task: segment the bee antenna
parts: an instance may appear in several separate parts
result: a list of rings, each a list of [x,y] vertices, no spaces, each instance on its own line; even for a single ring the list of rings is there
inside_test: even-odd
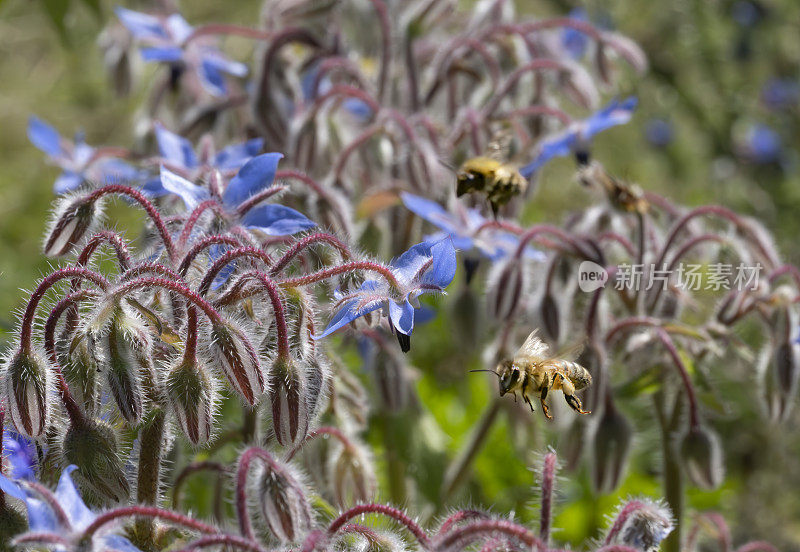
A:
[[[472,370],[468,370],[471,372],[487,372],[492,373],[497,376],[500,377],[500,376],[495,370],[485,369],[476,369]]]

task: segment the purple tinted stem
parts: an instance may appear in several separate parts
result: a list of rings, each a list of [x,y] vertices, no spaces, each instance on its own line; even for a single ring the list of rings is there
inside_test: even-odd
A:
[[[348,261],[351,257],[350,250],[346,244],[331,234],[325,233],[314,233],[303,238],[295,242],[274,264],[269,273],[270,275],[275,276],[289,264],[291,260],[305,249],[313,245],[320,243],[326,243],[337,249],[343,257]]]
[[[339,266],[321,270],[317,272],[303,276],[283,280],[278,283],[282,287],[299,287],[315,283],[334,276],[358,270],[363,270],[377,273],[383,277],[395,290],[399,290],[401,286],[392,272],[390,268],[370,261],[352,261]]]
[[[618,514],[604,542],[605,545],[609,545],[619,533],[630,515],[645,507],[642,502],[634,500],[627,503]]]
[[[94,201],[105,195],[112,194],[127,196],[139,203],[153,222],[161,237],[163,243],[168,253],[170,260],[174,262],[176,254],[174,244],[170,233],[160,214],[153,204],[140,192],[132,187],[121,185],[108,185],[100,188],[89,194],[88,199]]]
[[[223,319],[213,306],[202,297],[188,288],[183,284],[170,279],[149,277],[128,281],[112,291],[112,295],[121,296],[135,289],[146,287],[161,287],[179,294],[183,296],[203,311],[212,323],[224,323]]]
[[[209,199],[200,203],[194,208],[186,221],[179,237],[178,244],[180,248],[183,248],[188,241],[194,228],[200,217],[206,210],[210,209],[220,216],[224,217],[225,213],[223,208],[216,199]]]
[[[185,277],[191,264],[197,256],[205,250],[214,245],[228,245],[232,247],[237,247],[241,246],[240,240],[231,236],[215,235],[211,235],[197,242],[185,255],[178,269],[178,273]]]
[[[191,542],[186,547],[179,550],[179,552],[189,552],[200,549],[214,546],[223,545],[229,547],[256,552],[265,552],[265,549],[260,546],[257,542],[232,535],[222,534],[224,535],[214,535],[206,536]]]
[[[20,348],[26,353],[30,352],[30,343],[34,316],[37,306],[48,289],[61,280],[67,278],[78,278],[88,280],[104,290],[108,288],[109,283],[103,276],[93,271],[80,267],[67,267],[58,270],[47,276],[37,287],[31,295],[25,310],[21,324],[20,339]]]
[[[120,269],[124,271],[128,269],[132,262],[130,254],[126,243],[117,233],[109,230],[105,230],[97,233],[90,238],[79,255],[76,262],[78,265],[85,266],[101,244],[106,243],[113,248],[117,258]]]
[[[270,255],[258,248],[254,247],[241,247],[239,248],[227,251],[218,258],[206,273],[198,288],[200,295],[205,295],[216,277],[222,269],[237,258],[246,257],[260,260],[269,266],[273,261]]]
[[[517,540],[529,547],[544,550],[545,546],[531,531],[520,525],[508,521],[498,520],[480,520],[454,529],[436,541],[436,549],[444,550],[456,545],[464,546],[480,538],[498,534]]]
[[[283,471],[273,457],[266,451],[258,447],[250,447],[242,454],[237,472],[235,502],[239,524],[240,533],[250,540],[255,540],[255,536],[250,518],[248,507],[247,492],[247,480],[251,462],[257,458],[263,460],[273,470],[277,472]]]
[[[328,533],[332,535],[338,532],[347,522],[356,517],[366,514],[379,514],[392,518],[405,526],[414,536],[423,548],[430,549],[431,545],[430,539],[427,534],[421,527],[402,511],[387,505],[375,504],[362,504],[349,509],[333,520],[328,529]]]
[[[552,521],[552,502],[555,478],[556,462],[557,458],[555,453],[551,452],[545,455],[542,471],[541,490],[542,495],[541,500],[540,525],[540,533],[539,537],[546,547],[549,543]]]
[[[150,506],[130,506],[124,507],[116,508],[99,515],[85,530],[83,534],[84,538],[90,538],[100,529],[105,525],[119,519],[133,516],[137,516],[161,519],[167,521],[204,533],[214,534],[220,532],[214,527],[173,511]]]

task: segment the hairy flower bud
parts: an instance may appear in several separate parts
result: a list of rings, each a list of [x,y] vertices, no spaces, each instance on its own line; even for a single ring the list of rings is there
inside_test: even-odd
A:
[[[99,380],[98,375],[100,370],[96,356],[92,351],[95,346],[94,339],[90,333],[79,332],[72,335],[63,336],[56,347],[58,361],[71,393],[78,403],[82,405],[86,413],[91,415],[96,410],[99,397]]]
[[[684,437],[681,444],[681,453],[686,472],[691,481],[697,486],[704,489],[714,489],[720,485],[724,476],[723,454],[718,436],[711,430],[703,426],[691,427]]]
[[[618,487],[622,480],[631,446],[632,436],[632,428],[630,422],[608,401],[598,425],[594,437],[594,450],[593,483],[596,491],[602,493],[609,493]]]
[[[771,414],[775,420],[785,420],[789,413],[797,391],[798,381],[798,375],[800,371],[800,358],[798,358],[798,344],[790,342],[784,342],[777,345],[773,353],[771,365],[767,372],[767,387]]]
[[[63,442],[63,453],[67,463],[79,466],[73,475],[76,482],[84,491],[83,495],[87,502],[93,502],[99,505],[107,505],[126,501],[130,493],[130,488],[118,450],[117,438],[112,428],[103,422],[87,420],[79,425],[72,424],[68,429]]]
[[[103,364],[111,393],[122,416],[131,424],[140,422],[143,412],[144,387],[143,380],[152,381],[154,373],[150,357],[151,343],[147,333],[137,325],[138,321],[120,311],[101,338],[100,343],[103,355]]]
[[[277,440],[283,446],[299,443],[304,439],[308,432],[310,418],[308,409],[309,401],[304,363],[291,358],[283,359],[278,358],[273,364],[269,374],[269,394],[271,406],[273,429]]]
[[[65,198],[56,209],[54,218],[47,236],[44,247],[44,253],[49,257],[57,257],[67,255],[73,248],[88,232],[98,217],[98,208],[95,201],[91,201],[84,197],[75,197]]]
[[[517,309],[524,285],[525,278],[521,260],[512,257],[500,270],[489,289],[487,300],[489,310],[491,315],[498,320],[503,321],[513,316]]]
[[[219,367],[233,387],[249,405],[255,405],[266,390],[266,379],[254,348],[242,331],[231,323],[215,323],[211,326],[209,339],[210,343],[209,350],[210,356],[214,364]]]
[[[379,347],[370,363],[369,370],[373,375],[375,380],[375,387],[379,396],[379,408],[384,408],[391,412],[397,412],[402,410],[408,405],[412,390],[409,378],[409,370],[404,357],[397,353],[397,348]]]
[[[313,517],[311,507],[305,490],[289,466],[276,463],[265,464],[263,470],[258,479],[258,497],[261,514],[273,534],[284,543],[296,542],[312,529]]]
[[[42,357],[33,351],[18,350],[6,363],[3,375],[3,390],[13,423],[19,433],[32,438],[40,437],[44,432],[48,424],[50,409],[48,402],[50,398],[50,369]]]
[[[166,397],[173,412],[183,432],[193,445],[202,445],[209,441],[214,427],[214,417],[218,399],[218,394],[214,380],[197,360],[190,360],[182,359],[170,369],[166,377],[165,388]]]
[[[675,529],[672,514],[667,506],[647,500],[632,500],[621,507],[609,532],[606,542],[610,545],[617,544],[630,547],[643,552],[656,552],[659,548],[661,542]]]
[[[332,487],[335,502],[341,508],[351,507],[356,504],[368,502],[374,499],[377,488],[377,480],[372,462],[366,450],[351,438],[351,446],[339,446],[330,459],[329,477]]]
[[[548,292],[543,295],[540,306],[540,315],[543,322],[545,332],[552,342],[558,342],[561,333],[560,328],[560,317],[558,304],[551,293]]]
[[[453,304],[451,319],[453,323],[454,333],[456,337],[465,347],[470,348],[477,346],[480,342],[486,326],[482,319],[482,307],[480,297],[470,287],[465,285],[460,290]]]

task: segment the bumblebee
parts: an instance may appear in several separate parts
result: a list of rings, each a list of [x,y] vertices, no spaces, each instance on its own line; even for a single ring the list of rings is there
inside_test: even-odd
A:
[[[537,336],[536,329],[529,336],[511,360],[504,360],[493,370],[477,370],[495,373],[499,377],[500,396],[510,393],[520,392],[524,401],[530,406],[532,413],[534,408],[530,398],[530,394],[538,394],[544,415],[549,419],[553,419],[545,402],[550,391],[562,391],[567,403],[572,409],[581,414],[589,414],[589,411],[584,411],[580,399],[574,395],[576,391],[587,387],[591,384],[592,378],[588,370],[573,360],[582,350],[583,345],[579,344],[571,349],[556,356],[550,355],[548,345]]]
[[[514,197],[522,194],[527,190],[528,180],[520,174],[519,169],[515,164],[507,161],[507,156],[511,141],[511,135],[507,132],[494,138],[486,155],[468,159],[461,166],[457,172],[456,195],[460,197],[465,194],[474,192],[484,194],[489,202],[496,219],[499,209]]]
[[[581,168],[578,174],[578,179],[586,187],[594,186],[600,188],[606,195],[611,203],[616,209],[626,212],[644,214],[648,211],[650,206],[641,188],[618,179],[608,174],[600,163],[594,162]]]

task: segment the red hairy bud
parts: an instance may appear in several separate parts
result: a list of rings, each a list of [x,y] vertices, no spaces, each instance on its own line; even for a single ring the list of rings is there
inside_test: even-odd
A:
[[[704,489],[714,489],[720,485],[724,476],[723,454],[718,436],[711,430],[703,426],[691,427],[684,437],[681,444],[681,452],[687,474],[691,481],[697,486]]]
[[[188,361],[182,358],[179,363],[172,367],[167,375],[165,386],[166,397],[173,412],[183,432],[193,445],[202,445],[208,442],[212,434],[214,423],[214,416],[218,399],[218,395],[214,381],[204,368],[196,360]]]
[[[269,395],[271,404],[273,428],[277,440],[283,446],[300,443],[307,435],[309,425],[308,396],[307,382],[303,362],[290,359],[279,359],[274,362],[270,374],[270,386]]]
[[[273,534],[284,543],[296,542],[311,530],[313,518],[311,507],[303,487],[289,466],[274,462],[265,464],[263,470],[258,479],[258,490],[259,504],[262,516]]]
[[[57,257],[67,255],[79,241],[86,235],[98,216],[98,209],[95,201],[89,201],[83,196],[64,200],[56,210],[56,214],[44,245],[44,254],[50,257]]]
[[[210,342],[209,353],[214,364],[219,367],[233,387],[249,405],[255,405],[266,390],[266,380],[260,363],[253,347],[242,331],[228,321],[227,323],[214,323],[210,330]]]
[[[63,454],[68,464],[74,464],[80,467],[73,474],[73,478],[83,491],[82,495],[89,504],[108,505],[126,501],[130,493],[130,486],[126,476],[123,463],[118,453],[118,445],[116,435],[111,427],[102,422],[88,420],[78,425],[70,425],[63,442]]]
[[[621,482],[626,466],[632,439],[632,428],[630,422],[609,402],[605,407],[603,415],[600,420],[594,436],[594,455],[593,478],[594,487],[597,492],[606,494],[611,492],[617,488]]]
[[[617,544],[630,547],[643,552],[656,552],[659,548],[661,542],[671,533],[674,528],[672,513],[667,506],[647,500],[632,500],[621,507],[606,538],[606,544],[610,545]]]
[[[331,472],[329,476],[336,504],[343,508],[350,507],[356,504],[368,502],[374,499],[377,489],[377,480],[371,460],[366,451],[351,438],[351,446],[340,446],[334,453],[331,464]]]
[[[5,397],[5,401],[8,406],[12,421],[18,432],[32,438],[40,437],[45,431],[49,419],[50,377],[50,370],[43,358],[34,352],[26,352],[19,350],[7,361],[3,375],[3,389]]]
[[[511,258],[500,270],[493,284],[489,289],[487,302],[490,313],[493,317],[501,321],[507,320],[514,315],[517,309],[525,282],[525,278],[522,263],[519,259]]]

